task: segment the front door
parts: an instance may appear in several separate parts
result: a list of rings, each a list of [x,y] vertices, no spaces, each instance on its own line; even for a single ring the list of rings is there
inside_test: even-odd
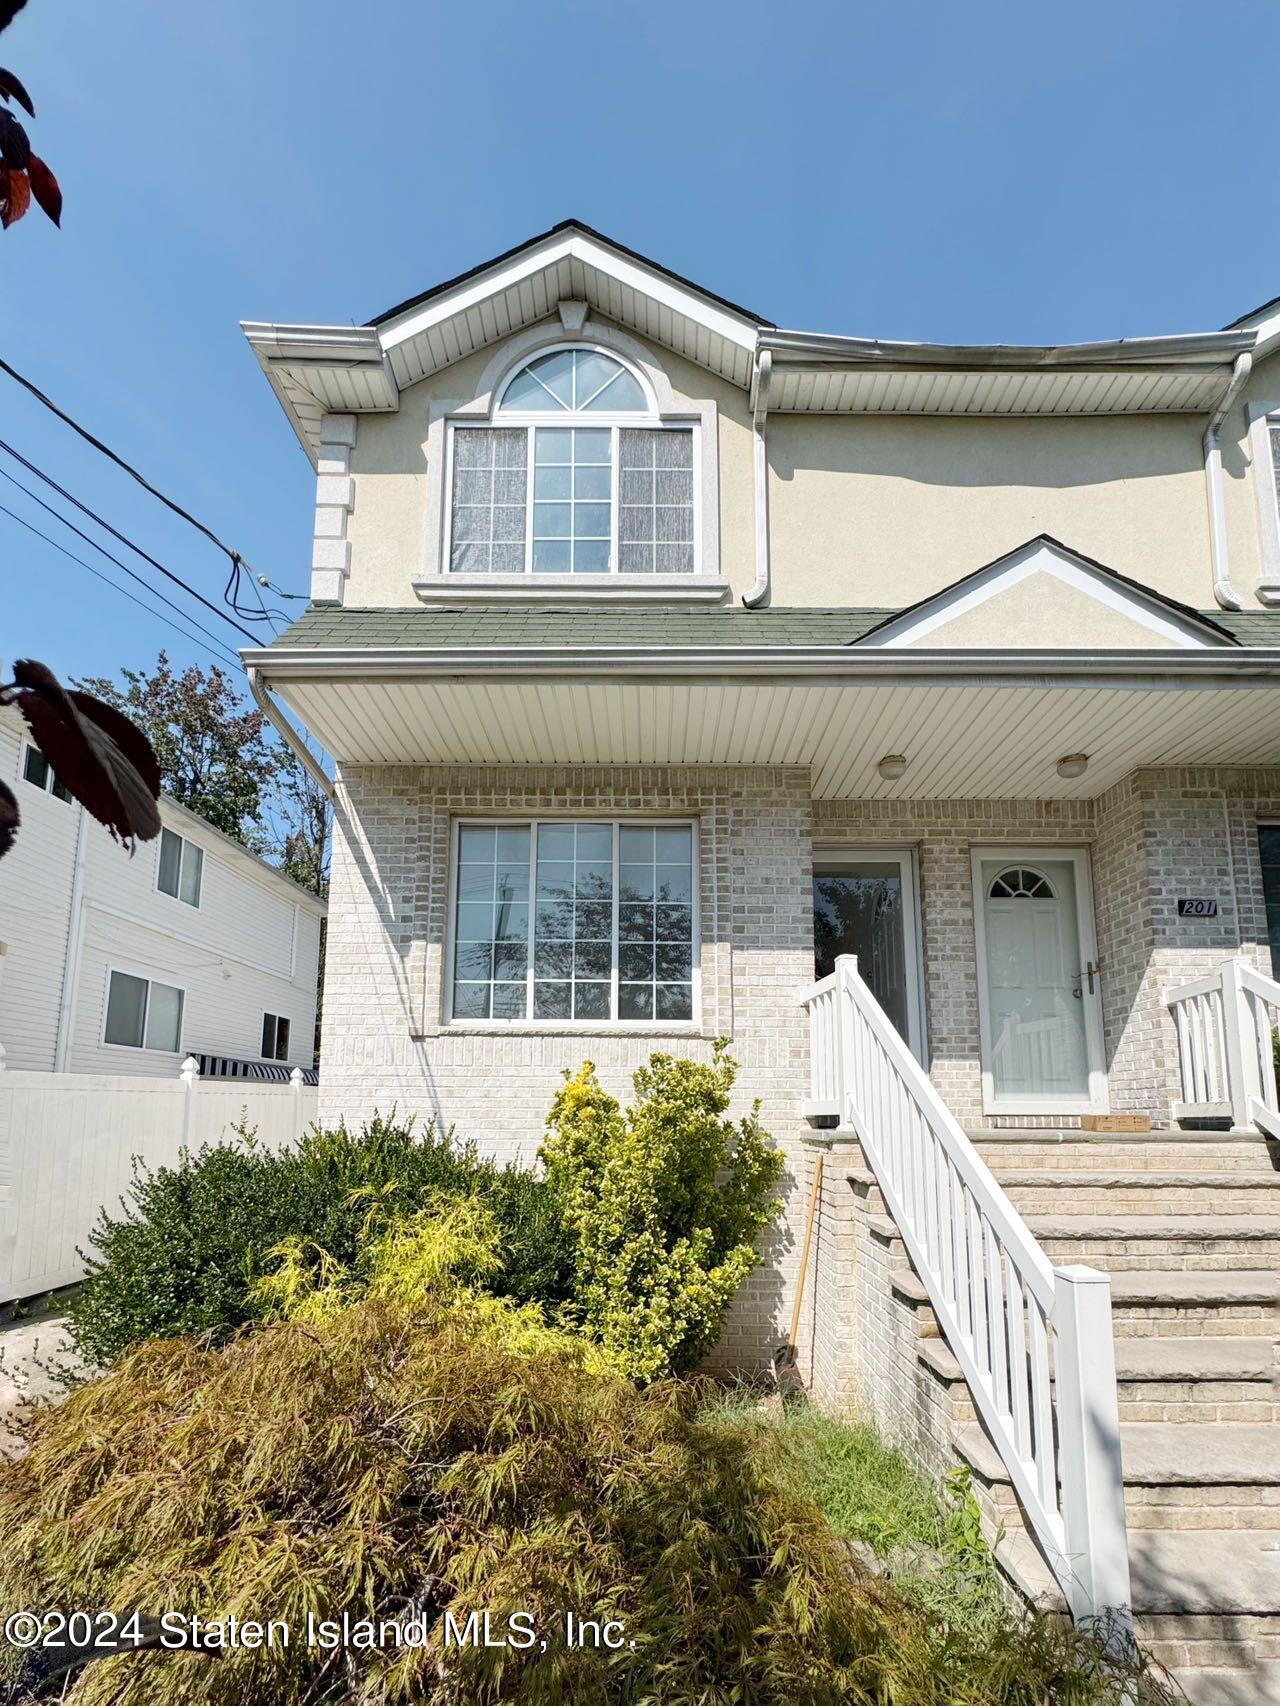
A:
[[[813,887],[816,977],[829,976],[839,955],[856,954],[859,973],[917,1058],[924,1059],[914,862],[910,850],[876,850],[859,857],[834,854],[815,856]]]
[[[991,1112],[1070,1112],[1105,1107],[1105,1074],[1102,1069],[1099,978],[1084,854],[1069,850],[988,851],[974,857],[984,1102]]]

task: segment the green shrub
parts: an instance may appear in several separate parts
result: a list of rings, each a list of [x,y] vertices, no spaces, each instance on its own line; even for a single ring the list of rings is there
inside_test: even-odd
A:
[[[231,1645],[213,1658],[178,1652],[124,1652],[81,1670],[65,1697],[77,1706],[238,1706],[238,1702],[380,1706],[421,1699],[441,1706],[671,1701],[764,1706],[1134,1706],[1167,1698],[1145,1678],[1136,1683],[1091,1640],[1045,1619],[1007,1620],[989,1640],[963,1639],[856,1562],[815,1505],[778,1474],[771,1442],[733,1417],[700,1423],[690,1383],[637,1387],[589,1368],[590,1346],[542,1324],[537,1309],[473,1293],[465,1277],[494,1252],[483,1214],[455,1203],[390,1225],[363,1301],[259,1327],[219,1349],[194,1339],[152,1340],[26,1424],[27,1455],[0,1466],[0,1605],[128,1610],[287,1621],[289,1644]],[[422,1619],[424,1642],[324,1649],[304,1640],[308,1612],[320,1619]],[[514,1612],[530,1613],[537,1638],[529,1649],[446,1644],[446,1622],[485,1612],[499,1637]],[[61,1679],[44,1680],[37,1658],[8,1649],[0,1657],[19,1699],[60,1699]],[[620,1648],[569,1647],[563,1635],[566,1615],[622,1624]],[[404,1274],[416,1274],[407,1304],[393,1296]],[[420,1290],[421,1263],[435,1272],[437,1292]]]
[[[288,1238],[306,1239],[344,1265],[356,1258],[362,1226],[373,1209],[410,1214],[429,1198],[444,1194],[479,1194],[487,1202],[502,1233],[502,1262],[489,1283],[494,1291],[524,1302],[536,1298],[553,1304],[569,1294],[573,1254],[546,1183],[517,1167],[500,1168],[434,1130],[376,1118],[360,1132],[313,1129],[296,1147],[270,1152],[247,1138],[202,1148],[170,1168],[136,1168],[130,1199],[117,1218],[104,1211],[92,1235],[88,1278],[70,1308],[71,1328],[80,1354],[103,1365],[143,1338],[210,1332],[219,1339],[255,1317],[251,1294],[269,1252]]]
[[[616,1100],[601,1088],[590,1061],[567,1080],[553,1102],[541,1155],[564,1222],[576,1244],[575,1308],[618,1372],[642,1383],[694,1367],[718,1336],[729,1302],[759,1259],[753,1240],[780,1207],[775,1192],[784,1161],[758,1124],[758,1106],[737,1124],[724,1119],[737,1069],[720,1042],[709,1065],[655,1053],[633,1078],[636,1101],[624,1114]]]

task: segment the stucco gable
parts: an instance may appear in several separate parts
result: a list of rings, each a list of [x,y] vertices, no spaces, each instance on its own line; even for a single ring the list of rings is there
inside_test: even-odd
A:
[[[866,646],[941,649],[1073,649],[1088,650],[1205,648],[1237,644],[1233,636],[1206,616],[1165,598],[1043,534],[881,624],[856,643]]]

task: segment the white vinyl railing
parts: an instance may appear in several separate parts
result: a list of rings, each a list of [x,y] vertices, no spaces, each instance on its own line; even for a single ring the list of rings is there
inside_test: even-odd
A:
[[[1280,1114],[1273,1037],[1280,1024],[1280,984],[1257,971],[1246,959],[1237,956],[1226,960],[1209,976],[1166,992],[1166,1002],[1175,1020],[1183,1100],[1174,1107],[1177,1118],[1230,1118],[1235,1128],[1255,1127],[1280,1140]]]
[[[1095,1269],[1053,1266],[857,971],[856,956],[841,956],[832,975],[815,984],[802,999],[810,1017],[811,1096],[804,1106],[807,1116],[832,1116],[857,1137],[991,1439],[1000,1453],[1033,1531],[1076,1617],[1123,1613],[1131,1602],[1109,1280]]]

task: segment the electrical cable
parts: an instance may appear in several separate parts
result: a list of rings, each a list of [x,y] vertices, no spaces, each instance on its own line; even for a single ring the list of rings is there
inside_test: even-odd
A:
[[[84,503],[79,500],[39,467],[4,441],[0,439],[0,449],[55,491],[77,509],[194,598],[212,613],[233,627],[253,645],[261,644],[261,640],[240,622],[213,603]],[[86,535],[80,534],[90,543],[95,543]]]
[[[217,644],[223,644],[221,640],[157,588],[152,587],[144,578],[24,485],[4,469],[0,467],[0,475],[91,547],[136,581],[155,597],[191,622]],[[213,606],[214,613],[224,620],[231,620]]]
[[[214,649],[203,645],[191,631],[153,607],[51,537],[16,512],[0,503],[0,512],[19,524],[62,555],[80,566],[160,621],[194,643],[216,663],[228,663],[239,671],[243,670],[239,660],[229,651],[207,630],[202,630],[209,638]],[[151,589],[157,598],[164,596]]]

